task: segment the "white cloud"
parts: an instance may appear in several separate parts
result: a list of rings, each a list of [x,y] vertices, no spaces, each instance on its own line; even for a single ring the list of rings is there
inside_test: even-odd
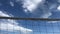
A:
[[[22,0],[23,7],[25,12],[31,11],[30,12],[32,13],[36,8],[37,10],[38,5],[38,4],[42,4],[46,1],[44,0]],[[47,18],[53,14],[50,12],[48,13],[46,13],[41,16],[43,18]],[[34,12],[36,15],[38,14]],[[39,11],[35,11],[37,12]],[[41,6],[41,8],[42,8],[42,7]],[[47,10],[47,12],[48,12],[48,11]],[[34,16],[34,15],[33,14],[33,16]],[[40,15],[39,14],[39,16],[40,16]]]
[[[2,16],[11,17],[11,16],[6,14],[1,11],[0,12],[0,16]]]
[[[50,12],[48,13],[46,13],[41,16],[41,18],[47,18],[51,16],[53,14]]]
[[[0,23],[1,24],[0,27],[1,30],[13,31],[17,31],[26,32],[31,32],[33,30],[27,29],[26,28],[16,25],[15,25],[8,23]]]
[[[23,34],[31,32],[33,31],[30,29],[29,29],[19,26],[18,25],[17,21],[8,19],[0,19],[0,30],[4,30],[13,32],[14,31],[19,31],[25,33]],[[10,15],[3,13],[5,12],[0,11],[0,16],[3,16],[10,17]]]
[[[57,8],[57,10],[59,10],[60,12],[60,4]]]
[[[24,10],[26,11],[24,12],[30,11],[31,12],[35,10],[37,8],[38,4],[42,3],[46,0],[23,0],[23,8],[26,8]]]
[[[25,11],[26,12],[30,11],[32,13],[36,8],[37,10],[38,5],[38,4],[42,4],[46,1],[44,0],[27,0],[23,1],[23,8],[26,8],[24,9]],[[43,18],[47,18],[51,16],[52,14],[52,13],[47,11],[44,15],[43,13],[41,17]],[[45,9],[47,8],[43,9],[46,11]],[[37,12],[39,11],[35,11]],[[42,8],[42,7],[41,6],[41,8]],[[35,12],[34,11],[34,13],[35,13]],[[47,12],[48,12],[48,13],[47,14]],[[37,16],[37,13],[36,14]],[[40,15],[39,14],[39,16],[40,16]]]
[[[10,1],[10,4],[13,8],[14,4],[14,3]]]

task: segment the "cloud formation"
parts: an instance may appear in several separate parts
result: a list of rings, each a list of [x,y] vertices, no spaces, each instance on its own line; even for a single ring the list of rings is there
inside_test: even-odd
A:
[[[44,14],[40,17],[44,18],[47,18],[51,16],[52,14],[50,11],[49,13]]]
[[[46,0],[35,0],[37,1],[33,0],[23,0],[22,4],[23,4],[24,11],[26,12],[30,11],[28,12],[32,13],[32,16],[37,16],[35,15],[39,16],[38,15],[43,18],[47,18],[51,16],[53,14],[50,12],[49,11],[44,4]],[[38,8],[38,4],[40,8],[38,11],[37,7]],[[43,10],[44,11],[39,11],[39,10]],[[41,12],[41,16],[40,14]],[[44,6],[45,6],[45,7],[44,8]],[[45,10],[46,9],[48,10]],[[43,12],[43,13],[42,14],[42,12]]]
[[[33,32],[31,31],[33,30],[29,29],[19,26],[18,25],[17,21],[8,19],[4,20],[6,19],[0,19],[0,30],[1,30],[5,31],[3,30],[12,32],[15,31],[19,31],[25,34],[26,33]],[[0,12],[0,16],[12,17],[10,16],[12,15],[9,15],[1,11]]]
[[[58,6],[57,9],[58,10],[60,11],[60,6]]]
[[[11,16],[6,14],[1,11],[0,12],[0,16],[2,16],[11,17]]]
[[[42,3],[46,0],[23,0],[22,4],[23,2],[23,7],[25,11],[26,12],[30,11],[31,12],[35,10],[37,8],[38,4]]]

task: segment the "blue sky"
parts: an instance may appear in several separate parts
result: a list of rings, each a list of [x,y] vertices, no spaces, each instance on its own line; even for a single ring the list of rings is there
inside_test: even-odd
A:
[[[24,17],[24,18],[26,17],[30,18],[28,17],[35,18],[60,18],[60,0],[0,0],[0,16],[13,17]],[[14,20],[6,19],[8,20],[2,19],[0,19],[0,34],[60,34],[60,21],[39,21],[38,19],[38,21],[24,20]]]

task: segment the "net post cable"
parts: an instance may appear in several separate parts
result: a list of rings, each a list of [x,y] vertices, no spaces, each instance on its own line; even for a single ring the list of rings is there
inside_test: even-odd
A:
[[[7,19],[18,20],[37,20],[48,21],[60,21],[60,19],[58,18],[27,18],[15,17],[0,17],[0,19]]]

